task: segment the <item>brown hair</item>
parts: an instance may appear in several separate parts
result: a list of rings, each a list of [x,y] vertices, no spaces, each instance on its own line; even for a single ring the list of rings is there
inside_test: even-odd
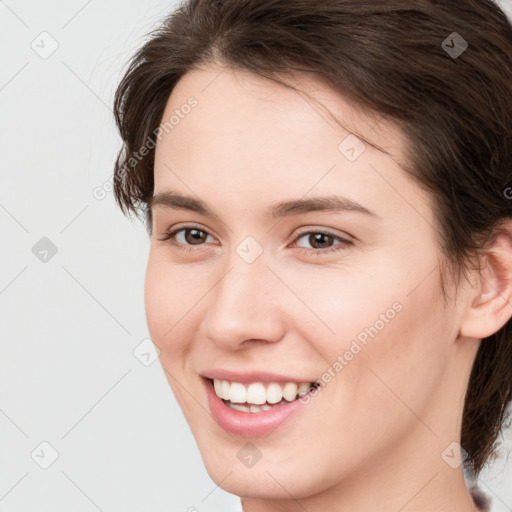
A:
[[[407,137],[405,171],[432,196],[435,205],[436,227],[440,249],[458,277],[469,268],[467,263],[495,237],[503,219],[512,218],[512,195],[505,192],[512,181],[512,26],[501,9],[489,0],[224,0],[188,0],[166,19],[134,56],[116,92],[114,114],[124,144],[115,163],[114,188],[116,200],[125,214],[143,211],[150,226],[149,201],[153,193],[154,148],[143,159],[129,160],[149,141],[153,142],[169,96],[178,80],[190,70],[215,62],[256,73],[289,87],[282,78],[293,72],[314,73],[326,80],[331,87],[359,107],[395,123]],[[482,342],[473,366],[465,400],[461,444],[468,453],[467,466],[477,475],[496,449],[496,442],[504,423],[506,409],[512,398],[512,320],[500,330]]]

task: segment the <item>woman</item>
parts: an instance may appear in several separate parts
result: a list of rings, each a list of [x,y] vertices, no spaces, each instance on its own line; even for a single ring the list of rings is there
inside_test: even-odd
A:
[[[226,0],[189,0],[169,17],[136,54],[118,89],[115,102],[116,119],[124,144],[115,166],[115,197],[124,212],[143,213],[151,238],[145,290],[148,326],[169,382],[195,438],[210,476],[222,489],[241,497],[244,511],[488,511],[486,499],[466,483],[464,471],[475,478],[494,453],[512,391],[512,103],[512,27],[501,10],[489,0],[462,0],[450,2],[399,0]]]

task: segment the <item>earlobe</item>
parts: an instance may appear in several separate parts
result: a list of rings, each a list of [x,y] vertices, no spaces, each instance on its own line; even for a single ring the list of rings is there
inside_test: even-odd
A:
[[[476,274],[477,281],[460,325],[460,335],[471,338],[482,339],[492,335],[502,328],[512,316],[512,221],[508,221],[504,226],[492,244],[488,247],[482,260],[481,272]]]

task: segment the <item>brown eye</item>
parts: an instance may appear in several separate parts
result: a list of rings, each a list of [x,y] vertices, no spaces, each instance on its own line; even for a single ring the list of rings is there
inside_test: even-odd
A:
[[[184,227],[168,232],[159,240],[164,241],[168,241],[177,246],[181,246],[185,247],[204,244],[202,243],[208,242],[208,237],[214,238],[205,231],[196,227],[193,226],[189,227]]]
[[[320,249],[330,247],[333,241],[334,241],[334,237],[328,234],[324,233],[310,233],[308,239],[308,241],[312,247],[312,248],[316,249]]]
[[[186,242],[192,245],[196,245],[205,242],[207,236],[206,232],[198,229],[192,228],[187,228],[183,230],[185,234],[184,238]]]
[[[345,249],[350,246],[352,242],[337,235],[321,231],[311,231],[307,232],[304,232],[297,237],[295,244],[297,248],[304,252],[321,255]]]

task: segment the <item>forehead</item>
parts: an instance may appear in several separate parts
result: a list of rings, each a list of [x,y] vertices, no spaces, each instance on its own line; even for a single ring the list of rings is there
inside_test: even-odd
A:
[[[383,119],[379,114],[359,108],[357,104],[332,89],[321,76],[302,73],[287,74],[280,77],[290,88],[245,70],[212,64],[188,72],[178,81],[169,98],[162,119],[162,124],[176,113],[181,114],[178,125],[174,116],[172,132],[166,139],[198,138],[202,135],[223,134],[233,143],[242,142],[248,151],[256,137],[261,142],[269,142],[267,149],[280,144],[291,143],[293,136],[299,141],[301,152],[306,152],[313,145],[303,144],[309,139],[318,146],[318,138],[324,139],[327,145],[338,147],[339,140],[353,133],[370,145],[374,146],[400,164],[405,164],[404,150],[408,141],[396,125]],[[197,105],[191,110],[186,106],[193,97]],[[185,108],[191,111],[183,116],[180,111]]]
[[[266,207],[272,202],[310,195],[343,194],[347,199],[365,203],[380,215],[397,214],[406,196],[406,203],[428,200],[402,169],[399,162],[404,160],[404,137],[396,126],[360,109],[331,89],[320,79],[302,75],[285,77],[298,91],[251,73],[224,67],[207,67],[189,72],[178,82],[168,100],[161,123],[172,119],[172,128],[165,132],[157,143],[155,158],[155,194],[167,189],[220,202],[223,208],[233,208],[233,212],[247,208],[247,201],[253,201],[252,205]],[[365,151],[353,162],[339,148],[353,132],[362,138]],[[431,216],[427,208],[423,215]],[[223,194],[230,190],[229,199]]]

